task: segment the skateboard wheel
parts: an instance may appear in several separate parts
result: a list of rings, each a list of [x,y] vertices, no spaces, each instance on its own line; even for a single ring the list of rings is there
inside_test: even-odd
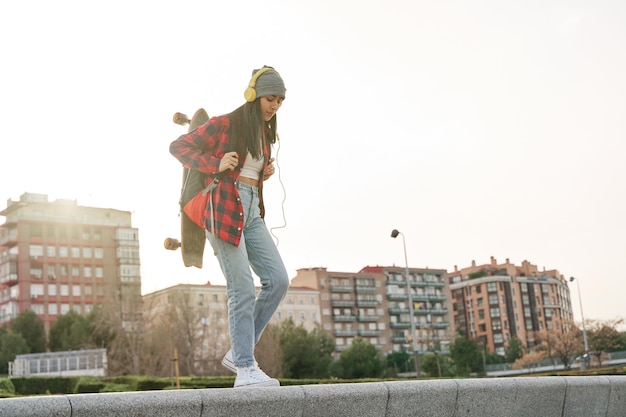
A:
[[[165,249],[170,250],[177,250],[180,246],[181,248],[181,244],[179,240],[174,238],[166,238],[164,242],[164,245]]]
[[[181,125],[189,124],[190,122],[190,120],[187,115],[186,115],[182,113],[178,112],[174,114],[173,119],[174,123]]]

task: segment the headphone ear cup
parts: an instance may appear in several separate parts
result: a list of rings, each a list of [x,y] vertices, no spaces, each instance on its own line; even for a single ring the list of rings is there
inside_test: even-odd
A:
[[[247,102],[253,102],[256,98],[256,91],[254,87],[248,87],[244,92],[244,98],[245,98]]]

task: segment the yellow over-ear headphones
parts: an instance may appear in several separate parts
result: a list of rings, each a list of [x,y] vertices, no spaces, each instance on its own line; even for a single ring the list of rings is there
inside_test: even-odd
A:
[[[272,71],[277,72],[271,67],[263,67],[254,74],[250,80],[248,88],[244,92],[244,96],[247,102],[253,102],[256,98],[256,91],[255,87],[257,79],[263,74],[268,71]]]

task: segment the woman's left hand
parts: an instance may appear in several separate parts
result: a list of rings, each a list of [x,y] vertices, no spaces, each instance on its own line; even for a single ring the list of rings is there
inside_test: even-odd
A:
[[[275,159],[273,158],[272,158],[268,161],[268,165],[264,168],[263,175],[263,179],[266,180],[272,175],[275,173],[275,169],[273,165],[273,163]]]

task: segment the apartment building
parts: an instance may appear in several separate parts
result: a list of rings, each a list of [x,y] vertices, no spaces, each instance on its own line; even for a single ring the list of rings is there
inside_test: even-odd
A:
[[[448,277],[452,296],[454,324],[457,331],[485,345],[489,351],[504,355],[506,346],[511,338],[516,337],[524,343],[527,348],[531,349],[535,346],[538,333],[546,329],[555,332],[561,332],[573,319],[569,288],[566,279],[556,270],[540,270],[525,259],[519,267],[511,263],[508,258],[503,264],[498,264],[495,258],[491,257],[489,264],[477,265],[473,260],[471,266],[449,272]]]
[[[141,311],[141,281],[138,230],[131,226],[131,212],[112,209],[78,206],[76,200],[57,200],[51,203],[45,194],[24,193],[17,201],[8,200],[6,208],[0,212],[7,219],[0,227],[0,325],[12,321],[20,312],[31,309],[43,322],[47,332],[57,316],[73,310],[81,314],[89,313],[94,306],[102,303],[115,308],[120,312],[123,326],[131,330]]]
[[[321,325],[335,340],[337,353],[350,346],[354,338],[358,336],[366,339],[384,353],[403,350],[412,350],[411,319],[409,311],[406,275],[406,268],[395,267],[367,266],[357,273],[329,271],[325,268],[307,268],[299,269],[296,276],[291,280],[292,285],[304,286],[320,290]],[[445,270],[433,269],[409,268],[409,281],[415,309],[413,318],[416,332],[418,350],[421,354],[434,349],[446,351],[452,339],[452,315],[449,307],[451,298],[447,283]]]

